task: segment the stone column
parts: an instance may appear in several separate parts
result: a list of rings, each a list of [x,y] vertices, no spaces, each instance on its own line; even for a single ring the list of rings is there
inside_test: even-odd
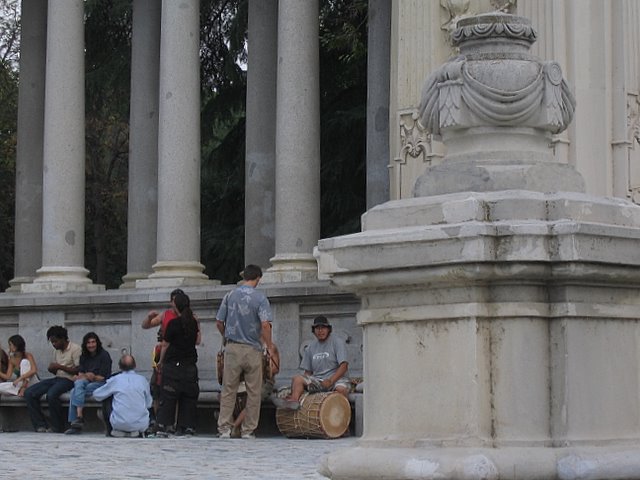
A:
[[[248,58],[246,112],[246,155],[245,178],[245,264],[256,264],[266,269],[275,253],[275,161],[276,97],[277,42],[277,0],[250,0],[248,20]]]
[[[199,0],[187,0],[177,2],[170,0],[163,0],[161,18],[158,154],[158,208],[157,261],[153,266],[154,273],[150,275],[148,280],[137,280],[136,287],[168,286],[205,283],[208,279],[203,273],[204,267],[200,262],[200,117]]]
[[[425,166],[438,164],[442,159],[443,145],[429,137],[417,121],[416,104],[425,77],[445,60],[455,54],[447,40],[447,36],[443,29],[449,28],[458,16],[468,14],[472,2],[440,2],[417,0],[391,1],[392,15],[390,57],[390,150],[392,157],[390,173],[390,199],[409,198],[416,178],[424,171]],[[479,8],[476,1],[473,8]]]
[[[161,5],[157,0],[133,0],[133,13],[131,75],[131,106],[130,115],[128,204],[127,273],[123,278],[122,288],[135,287],[135,281],[148,277],[156,260],[157,214],[158,116],[160,31]]]
[[[296,0],[279,0],[278,23],[277,117],[276,130],[276,254],[271,261],[273,266],[266,273],[263,282],[291,282],[317,279],[317,265],[312,253],[320,234],[320,120],[319,89],[319,8],[317,0],[300,1]]]
[[[84,266],[85,165],[84,88],[84,2],[80,0],[67,0],[63,2],[50,1],[48,7],[45,100],[43,172],[43,197],[42,266],[37,272],[37,277],[32,284],[24,284],[22,290],[28,292],[101,290],[105,286],[93,285]]]
[[[319,271],[341,289],[356,293],[362,300],[357,322],[364,328],[364,433],[356,447],[333,453],[323,464],[322,473],[334,479],[585,479],[640,478],[640,367],[637,362],[640,340],[637,306],[640,290],[640,207],[627,201],[586,195],[580,175],[570,166],[556,162],[548,148],[549,138],[567,128],[573,117],[575,102],[557,62],[544,62],[528,52],[537,35],[526,18],[492,13],[459,19],[451,37],[461,54],[440,67],[425,82],[420,109],[421,124],[434,136],[442,138],[448,150],[441,165],[428,167],[415,186],[413,198],[378,205],[364,214],[362,233],[320,240],[317,251]],[[600,158],[596,149],[588,162]]]
[[[47,0],[36,0],[21,3],[20,83],[19,81],[16,172],[14,274],[7,291],[20,291],[21,284],[33,282],[37,270],[42,264],[42,186],[44,110],[47,14]]]
[[[366,153],[367,209],[389,200],[389,165],[390,161],[389,140],[390,37],[391,33],[391,2],[384,0],[369,0],[368,11],[367,83],[367,144]]]

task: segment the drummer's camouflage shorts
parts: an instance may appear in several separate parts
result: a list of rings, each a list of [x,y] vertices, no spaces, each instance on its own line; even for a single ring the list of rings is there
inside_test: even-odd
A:
[[[309,393],[316,393],[321,392],[334,391],[338,387],[343,387],[349,391],[351,387],[351,383],[347,377],[342,377],[337,381],[329,388],[324,388],[321,384],[323,379],[313,376],[304,376],[306,388]]]

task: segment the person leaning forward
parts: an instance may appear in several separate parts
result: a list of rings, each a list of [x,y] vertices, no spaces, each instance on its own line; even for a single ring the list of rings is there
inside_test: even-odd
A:
[[[105,423],[107,428],[107,436],[118,437],[141,437],[149,425],[149,412],[152,402],[149,384],[145,377],[135,372],[136,365],[135,358],[129,354],[124,354],[119,361],[120,373],[111,376],[104,385],[94,391],[93,395],[96,400],[103,402]]]
[[[62,434],[65,430],[66,423],[60,398],[62,394],[72,389],[74,385],[73,378],[78,373],[80,357],[82,352],[80,345],[70,342],[66,328],[59,326],[51,326],[47,332],[47,338],[54,348],[54,359],[49,365],[48,370],[55,377],[45,379],[27,388],[24,392],[24,396],[34,429],[38,432],[45,432],[50,431],[40,405],[40,398],[46,393],[52,430]]]
[[[272,313],[268,298],[256,288],[262,277],[261,267],[254,265],[247,265],[242,272],[244,283],[225,295],[216,316],[216,324],[226,343],[224,361],[223,380],[218,423],[219,438],[230,438],[232,428],[234,423],[233,416],[238,387],[243,375],[247,393],[246,415],[241,427],[241,438],[254,438],[254,432],[259,422],[262,382],[262,352],[263,344],[268,348],[272,348],[271,331]]]

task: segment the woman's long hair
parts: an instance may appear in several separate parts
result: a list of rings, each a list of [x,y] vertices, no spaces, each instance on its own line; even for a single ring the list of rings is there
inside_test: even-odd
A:
[[[21,353],[24,355],[25,353],[26,345],[25,341],[23,337],[19,335],[12,335],[8,340],[8,342],[14,345],[16,349],[16,351]]]
[[[179,314],[179,318],[185,337],[196,336],[197,334],[197,322],[190,307],[190,299],[185,293],[178,293],[173,297],[174,304]]]
[[[101,341],[97,334],[94,332],[90,332],[85,334],[82,341],[82,355],[88,357],[92,354],[87,350],[87,344],[90,339],[96,339],[97,348],[95,353],[96,355],[100,354],[103,349]]]

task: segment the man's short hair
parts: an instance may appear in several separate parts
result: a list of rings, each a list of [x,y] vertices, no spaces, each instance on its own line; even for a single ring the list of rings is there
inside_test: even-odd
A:
[[[244,269],[242,274],[245,281],[249,281],[257,279],[262,277],[262,271],[259,266],[252,264],[248,264]]]
[[[47,340],[50,340],[52,338],[56,338],[66,340],[68,340],[68,334],[67,329],[61,326],[58,325],[50,327],[47,331]]]

